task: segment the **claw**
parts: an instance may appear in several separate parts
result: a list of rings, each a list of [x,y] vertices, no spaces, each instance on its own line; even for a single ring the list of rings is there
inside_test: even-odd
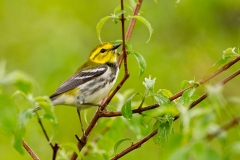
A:
[[[82,141],[81,137],[80,139],[77,134],[75,136],[78,141],[82,144],[86,144],[86,141],[88,137],[84,134],[83,137],[84,137]]]

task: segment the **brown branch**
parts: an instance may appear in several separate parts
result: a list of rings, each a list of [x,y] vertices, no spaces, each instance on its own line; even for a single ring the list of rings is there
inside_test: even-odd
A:
[[[136,20],[135,18],[132,18],[129,25],[128,30],[126,34],[126,41],[129,41],[131,37],[133,30]],[[138,0],[137,4],[134,10],[133,15],[134,16],[138,14],[141,6],[142,5],[142,1],[144,0]]]
[[[148,106],[135,109],[132,110],[132,113],[135,114],[137,113],[140,114],[145,111],[153,109],[159,107],[159,104],[152,104],[154,105],[150,105]],[[99,115],[101,117],[113,117],[122,116],[122,115],[121,111],[113,111],[115,112],[111,111],[103,111],[105,112],[100,112]]]
[[[133,144],[132,145],[121,152],[113,157],[111,160],[115,160],[120,158],[121,157],[125,155],[133,150],[137,149],[138,148],[144,143],[158,133],[158,129],[157,129],[153,131],[148,135],[139,141]],[[223,85],[225,84],[240,74],[240,70],[237,71],[217,84],[218,85]],[[205,94],[204,94],[190,105],[189,109],[193,108],[195,106],[202,101],[208,96],[206,92]],[[231,127],[237,123],[238,123],[239,119],[235,120],[234,120],[230,123],[223,127],[227,129]],[[220,133],[222,131],[219,131],[213,134],[208,136],[207,138],[210,139],[212,138],[216,135]],[[179,117],[179,115],[177,115],[174,117],[174,121],[178,119]],[[205,78],[205,79],[206,80],[201,82],[203,83],[211,79]],[[217,74],[213,73],[215,76],[222,72],[220,72]],[[232,64],[232,61],[227,64],[228,65],[229,63]],[[219,70],[222,70],[223,72],[222,68]],[[235,64],[237,62],[236,60]],[[214,77],[213,75],[212,78]],[[218,72],[217,70],[216,72]]]
[[[134,26],[136,22],[136,19],[134,18],[132,18],[129,24],[128,30],[127,31],[125,40],[128,41],[130,40],[133,30]],[[138,0],[138,2],[134,10],[133,15],[134,16],[138,14],[143,0]],[[124,56],[122,55],[121,55],[118,60],[119,67],[120,65],[121,67],[122,61]]]
[[[38,114],[36,113],[38,121],[38,123],[39,123],[42,130],[44,134],[44,135],[48,142],[50,141],[49,137],[46,131],[40,118]],[[52,143],[49,143],[51,147],[53,147]]]
[[[205,138],[208,140],[211,140],[224,131],[225,131],[231,128],[239,123],[240,119],[240,117],[237,117],[231,120],[231,121],[221,127],[216,131],[207,135]]]
[[[113,157],[113,158],[110,159],[112,160],[116,160],[120,158],[131,151],[136,149],[140,147],[142,147],[140,146],[151,138],[157,133],[157,129],[155,130],[145,137],[136,143],[133,144],[129,147]]]
[[[206,77],[199,81],[200,84],[204,83],[209,80],[216,76],[222,72],[226,70],[232,66],[233,65],[240,60],[240,56],[238,56],[238,57],[228,63],[221,68],[217,70],[217,71],[210,75]]]
[[[22,144],[25,149],[34,160],[41,160],[39,158],[33,151],[29,146],[24,140],[22,140]]]

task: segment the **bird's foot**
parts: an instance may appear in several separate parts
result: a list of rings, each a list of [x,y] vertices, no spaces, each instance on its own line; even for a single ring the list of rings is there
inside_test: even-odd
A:
[[[85,134],[85,132],[80,139],[77,134],[75,136],[78,141],[82,144],[86,144],[88,138]]]

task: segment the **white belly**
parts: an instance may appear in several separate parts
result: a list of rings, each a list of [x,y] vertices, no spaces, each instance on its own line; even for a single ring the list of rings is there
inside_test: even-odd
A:
[[[101,100],[105,98],[108,95],[115,83],[118,75],[118,67],[117,70],[116,69],[115,74],[113,74],[111,69],[109,68],[104,74],[89,81],[77,87],[79,91],[79,94],[75,95],[62,94],[57,98],[54,101],[53,99],[53,104],[56,105],[68,105],[77,107],[80,109],[88,108],[94,106],[92,105],[83,105],[86,104],[100,104]]]

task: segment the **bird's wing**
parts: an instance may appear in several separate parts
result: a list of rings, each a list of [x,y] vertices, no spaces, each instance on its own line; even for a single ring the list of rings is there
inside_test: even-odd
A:
[[[107,71],[108,69],[107,65],[101,65],[91,69],[87,69],[83,70],[78,73],[75,74],[70,78],[63,83],[61,85],[56,91],[55,93],[50,96],[50,97],[52,100],[57,96],[60,94],[61,94],[75,88],[76,87],[89,81],[96,77],[101,75]]]

